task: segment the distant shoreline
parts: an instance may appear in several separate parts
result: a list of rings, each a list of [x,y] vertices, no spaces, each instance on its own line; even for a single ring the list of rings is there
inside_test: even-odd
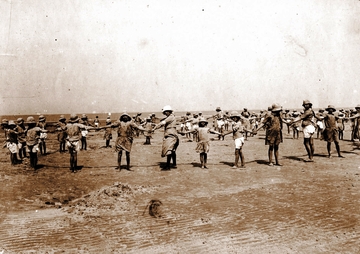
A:
[[[70,118],[71,113],[56,114],[46,113],[41,114],[40,112],[35,114],[16,114],[0,115],[0,119],[16,120],[18,118],[23,118],[25,121],[28,116],[33,116],[37,121],[38,115],[43,115],[46,117],[46,121],[50,121],[51,122],[55,121],[57,122],[60,116],[60,115],[64,115],[66,119]],[[76,113],[80,118],[84,114],[86,114],[88,118],[94,120],[97,115],[100,121],[104,121],[109,115],[111,120],[117,120],[123,112],[117,112],[115,113]],[[217,112],[214,110],[198,111],[194,111],[188,110],[190,111],[174,111],[175,116],[182,116],[189,112],[192,114],[201,112],[205,116],[210,116],[215,114]],[[159,111],[157,112],[142,112],[141,113],[141,118],[146,118],[151,114],[155,113],[156,117],[163,118],[163,113]],[[253,112],[258,113],[262,110],[267,110],[265,109],[250,109],[248,110],[251,114]],[[296,110],[299,112],[303,110],[303,108],[290,108],[289,107],[290,111]],[[243,109],[233,110],[223,110],[223,112],[228,112],[235,111],[242,112]],[[136,112],[127,112],[131,117],[141,112]],[[340,107],[336,110],[343,109],[353,109],[350,107]],[[314,111],[318,111],[319,108],[313,108]]]

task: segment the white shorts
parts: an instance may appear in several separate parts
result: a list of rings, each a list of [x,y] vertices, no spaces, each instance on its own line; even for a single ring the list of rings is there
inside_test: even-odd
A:
[[[11,153],[18,153],[19,149],[18,148],[18,144],[9,142],[6,143],[7,147]]]
[[[37,144],[35,145],[30,145],[32,146],[28,145],[27,146],[27,152],[30,153],[30,152],[33,153],[37,153],[39,149],[39,145]]]
[[[40,139],[46,139],[47,137],[47,133],[41,132],[40,135]]]
[[[66,144],[69,151],[69,153],[76,153],[80,151],[80,142],[78,141],[67,141]]]
[[[311,138],[311,137],[315,132],[315,127],[312,125],[308,125],[304,127],[303,130],[304,138]]]
[[[244,145],[244,141],[245,141],[244,137],[240,137],[242,138],[238,138],[234,140],[235,144],[235,149],[239,149]]]
[[[320,130],[323,130],[324,129],[324,125],[322,121],[317,121],[317,123],[316,123]]]
[[[225,123],[223,120],[217,120],[217,124],[220,129]]]

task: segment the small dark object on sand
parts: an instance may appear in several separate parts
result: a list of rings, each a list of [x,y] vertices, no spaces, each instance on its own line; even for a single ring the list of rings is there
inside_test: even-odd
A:
[[[162,217],[161,207],[162,203],[160,200],[154,199],[148,203],[148,204],[145,209],[146,210],[147,207],[149,207],[149,214],[153,217],[157,218]],[[145,210],[144,212],[145,214]]]

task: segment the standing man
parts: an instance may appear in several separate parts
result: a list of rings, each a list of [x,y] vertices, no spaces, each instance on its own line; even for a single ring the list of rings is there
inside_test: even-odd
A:
[[[177,167],[176,160],[176,150],[179,144],[179,140],[176,129],[176,119],[172,109],[171,106],[167,105],[162,109],[163,114],[167,117],[164,119],[152,129],[154,131],[164,126],[164,137],[162,147],[162,152],[161,156],[164,157],[166,156],[167,158],[166,166],[165,170],[170,170],[170,165],[171,159],[173,163],[172,167],[175,168]]]
[[[304,145],[307,152],[309,159],[305,162],[313,162],[314,148],[313,134],[315,133],[315,123],[313,122],[314,112],[312,109],[312,103],[308,100],[304,100],[302,105],[304,108],[304,112],[298,120],[293,121],[293,123],[295,123],[299,121],[302,121],[302,125],[304,138]]]

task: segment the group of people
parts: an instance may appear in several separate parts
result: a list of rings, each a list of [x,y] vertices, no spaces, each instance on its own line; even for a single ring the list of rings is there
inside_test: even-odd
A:
[[[36,122],[33,116],[28,117],[26,123],[22,118],[18,118],[16,122],[13,120],[2,119],[1,126],[5,133],[5,140],[6,138],[5,146],[9,149],[10,153],[10,159],[12,166],[21,162],[23,158],[27,157],[27,152],[29,153],[30,163],[31,167],[36,167],[37,163],[37,153],[39,149],[42,154],[46,154],[46,143],[47,133],[45,119],[43,115],[38,116],[40,121]]]
[[[99,121],[95,124],[91,124],[84,113],[80,119],[76,114],[71,114],[69,121],[61,114],[57,127],[60,152],[65,152],[66,147],[70,153],[70,170],[75,173],[77,169],[77,154],[81,149],[86,150],[86,136],[89,130],[105,130],[104,135],[106,142],[106,147],[110,147],[110,141],[112,137],[112,129],[117,129],[117,137],[115,143],[115,149],[118,153],[117,164],[120,171],[123,151],[125,151],[126,161],[126,169],[130,171],[130,155],[133,142],[133,138],[143,133],[146,139],[144,144],[151,144],[150,140],[154,131],[160,128],[164,128],[161,156],[166,158],[166,167],[162,170],[169,170],[177,167],[176,152],[179,145],[179,134],[189,136],[193,133],[193,140],[197,142],[196,152],[200,154],[201,168],[207,168],[207,157],[210,147],[210,134],[218,135],[219,139],[223,139],[227,134],[232,134],[235,149],[234,168],[245,168],[245,158],[242,150],[248,135],[256,135],[260,129],[265,129],[265,144],[269,146],[268,151],[269,166],[281,166],[279,159],[279,146],[283,139],[283,124],[287,125],[289,134],[291,127],[294,131],[294,138],[297,137],[301,127],[304,138],[304,146],[308,156],[307,162],[312,162],[315,148],[313,139],[317,129],[323,140],[327,142],[328,157],[332,157],[331,144],[334,143],[338,156],[343,157],[340,150],[339,139],[343,139],[344,121],[350,121],[352,130],[351,135],[352,140],[360,138],[359,128],[360,124],[360,105],[356,106],[354,110],[336,112],[336,108],[330,104],[326,109],[315,113],[312,108],[312,103],[308,100],[304,100],[302,105],[304,109],[300,114],[294,110],[291,114],[288,109],[283,111],[282,106],[276,103],[269,107],[267,111],[261,111],[257,114],[248,112],[245,108],[240,114],[236,111],[222,113],[220,107],[216,108],[216,114],[207,119],[200,113],[192,115],[188,112],[178,123],[171,106],[167,105],[162,110],[164,117],[159,123],[155,123],[156,114],[151,114],[147,119],[141,119],[139,114],[133,117],[126,113],[121,114],[117,122],[111,122],[110,117],[106,118],[106,125],[101,127]],[[42,154],[46,154],[46,142],[47,134],[45,118],[42,114],[37,123],[32,116],[28,117],[26,122],[20,118],[16,121],[3,119],[1,125],[5,131],[6,145],[10,152],[10,159],[12,164],[18,164],[29,152],[30,164],[36,170],[38,149]],[[207,126],[209,118],[213,119],[213,128]],[[176,128],[180,123],[180,129]]]

